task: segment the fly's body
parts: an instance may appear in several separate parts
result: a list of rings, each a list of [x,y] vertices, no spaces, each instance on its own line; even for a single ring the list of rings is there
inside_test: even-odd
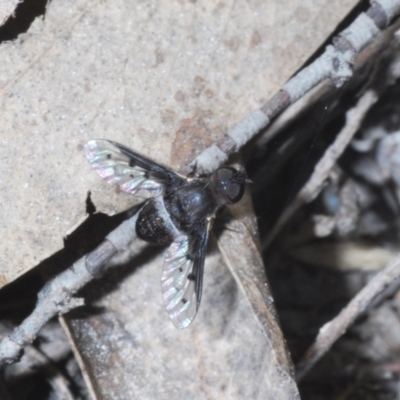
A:
[[[164,245],[169,244],[164,263],[161,282],[164,301],[170,317],[178,328],[187,327],[193,320],[198,310],[201,298],[204,261],[208,237],[213,218],[220,207],[238,202],[244,194],[245,178],[243,173],[231,167],[220,167],[208,178],[187,178],[165,168],[117,143],[105,140],[92,140],[85,145],[86,156],[99,175],[111,184],[118,185],[121,190],[147,199],[140,208],[136,224],[137,237],[154,244]]]
[[[138,217],[136,228],[138,236],[142,239],[154,244],[168,244],[168,240],[165,236],[173,237],[177,230],[188,235],[195,234],[199,229],[202,230],[210,218],[214,216],[217,210],[217,204],[216,195],[211,185],[206,180],[196,179],[186,183],[167,194],[163,196],[164,209],[167,213],[163,212],[162,207],[159,202],[153,199],[148,200],[141,210]],[[157,219],[153,218],[157,213]]]

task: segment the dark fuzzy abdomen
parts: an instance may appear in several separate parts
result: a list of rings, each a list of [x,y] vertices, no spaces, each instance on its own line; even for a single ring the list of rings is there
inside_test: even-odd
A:
[[[168,215],[166,215],[166,209],[160,210],[161,206],[159,202],[163,199],[149,199],[143,206],[139,213],[136,225],[136,232],[139,238],[153,244],[162,245],[170,244],[174,239],[176,232]]]

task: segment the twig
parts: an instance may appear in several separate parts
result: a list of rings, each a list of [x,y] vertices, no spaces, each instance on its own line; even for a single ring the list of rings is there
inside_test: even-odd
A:
[[[399,254],[361,290],[339,314],[338,316],[321,328],[317,337],[313,345],[308,349],[303,358],[298,364],[297,373],[297,378],[299,382],[312,367],[331,347],[346,331],[359,315],[365,311],[377,295],[384,290],[386,286],[400,277],[400,254]]]
[[[369,90],[362,95],[355,107],[346,113],[346,123],[333,144],[328,149],[315,167],[314,172],[307,182],[300,191],[291,205],[285,211],[281,216],[271,232],[263,243],[263,248],[268,247],[282,229],[298,210],[305,204],[312,201],[319,194],[323,187],[324,183],[333,167],[359,128],[363,120],[365,115],[372,106],[377,100],[377,94],[373,91]]]
[[[210,173],[228,160],[229,155],[237,151],[261,130],[268,126],[273,118],[321,82],[329,78],[339,88],[353,76],[353,67],[356,55],[376,37],[382,28],[386,27],[394,17],[400,13],[400,0],[376,0],[366,13],[361,13],[350,26],[333,39],[333,45],[327,46],[325,52],[311,64],[302,70],[285,84],[282,89],[259,109],[254,111],[229,130],[221,140],[207,148],[181,172],[188,174],[194,171],[200,174]]]
[[[3,339],[0,343],[0,367],[6,364],[12,363],[16,361],[21,357],[23,347],[28,344],[32,343],[42,326],[50,320],[54,316],[63,314],[85,303],[83,299],[73,297],[73,295],[90,281],[101,274],[106,269],[112,266],[108,263],[118,252],[126,249],[129,244],[136,238],[136,223],[137,213],[134,216],[125,221],[106,237],[106,238],[95,250],[81,258],[69,268],[48,282],[38,294],[38,300],[35,308],[31,315],[26,318],[11,334]]]

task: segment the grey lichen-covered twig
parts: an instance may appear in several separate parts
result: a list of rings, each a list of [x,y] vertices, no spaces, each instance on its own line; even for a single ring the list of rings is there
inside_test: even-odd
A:
[[[365,286],[336,317],[321,328],[315,341],[307,351],[305,355],[297,366],[297,379],[301,380],[312,367],[332,346],[346,331],[359,315],[365,311],[375,298],[379,294],[391,283],[400,276],[400,255],[398,255]]]
[[[340,87],[352,77],[354,64],[357,54],[369,44],[377,36],[381,29],[385,28],[400,12],[400,0],[377,0],[372,2],[372,6],[365,13],[361,13],[352,24],[333,39],[333,45],[327,46],[325,52],[311,64],[302,70],[285,84],[282,89],[259,109],[254,111],[229,130],[221,140],[207,148],[191,163],[182,171],[186,173],[195,172],[201,174],[211,172],[227,161],[229,155],[237,151],[261,130],[267,127],[273,118],[304,95],[321,82],[328,79],[332,80],[336,87]]]
[[[369,10],[358,17],[355,22],[335,39],[333,46],[329,46],[323,55],[289,81],[274,97],[258,110],[253,112],[229,131],[222,140],[208,148],[183,170],[187,173],[194,170],[199,174],[211,172],[227,160],[230,154],[237,151],[262,129],[269,125],[270,120],[320,82],[329,78],[339,87],[352,76],[352,64],[357,53],[372,41],[382,28],[386,27],[400,11],[400,1],[390,0],[374,1]],[[25,345],[32,342],[43,325],[53,317],[67,312],[83,303],[83,299],[73,298],[74,294],[102,271],[110,266],[109,262],[118,253],[126,248],[136,237],[135,225],[137,220],[133,216],[115,229],[97,249],[83,257],[64,272],[48,282],[38,295],[38,301],[34,311],[13,333],[0,342],[0,367],[18,360]]]
[[[63,314],[71,310],[84,304],[84,299],[73,297],[75,293],[93,279],[103,273],[106,268],[111,266],[109,262],[117,253],[126,249],[129,244],[136,238],[136,215],[125,221],[107,236],[105,240],[93,251],[80,259],[69,268],[48,282],[38,294],[38,300],[34,311],[8,336],[3,339],[0,343],[0,367],[15,362],[20,358],[23,348],[28,344],[32,343],[40,329],[54,316]]]
[[[276,224],[263,243],[263,248],[268,247],[287,223],[302,206],[314,200],[323,188],[324,183],[328,177],[334,165],[347,147],[354,135],[358,130],[367,112],[377,100],[378,96],[375,92],[370,90],[363,94],[354,108],[350,110],[346,113],[346,121],[345,125],[337,137],[335,141],[327,150],[324,155],[314,168],[314,172],[307,182],[299,192],[293,202],[285,211],[281,216]]]

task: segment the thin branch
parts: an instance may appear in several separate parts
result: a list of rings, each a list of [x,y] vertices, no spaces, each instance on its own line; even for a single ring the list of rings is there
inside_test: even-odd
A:
[[[377,94],[370,90],[363,94],[354,108],[350,110],[346,113],[346,121],[345,125],[337,137],[335,141],[327,150],[324,155],[315,167],[314,172],[307,182],[300,191],[291,205],[287,208],[263,243],[263,248],[268,247],[287,223],[300,208],[305,204],[313,201],[323,188],[324,183],[328,177],[330,172],[337,161],[344,151],[359,128],[367,112],[377,100]]]
[[[81,258],[69,268],[48,282],[38,294],[38,300],[34,311],[8,336],[3,339],[0,343],[0,367],[6,364],[12,363],[18,360],[22,354],[23,347],[33,342],[40,329],[54,316],[63,314],[71,310],[84,304],[83,299],[73,297],[75,293],[93,279],[101,274],[108,268],[115,266],[109,263],[117,253],[126,249],[129,244],[136,238],[136,225],[137,213],[134,216],[125,221],[106,237],[106,238],[95,250]]]
[[[297,367],[297,378],[299,382],[306,374],[315,364],[332,346],[346,331],[359,315],[365,311],[377,295],[383,291],[387,285],[391,284],[395,280],[400,278],[400,253],[361,290],[339,314],[338,316],[321,328],[317,337],[312,346],[308,349],[303,358],[299,363]]]
[[[338,87],[346,83],[353,75],[353,67],[357,54],[369,44],[379,34],[381,29],[387,26],[400,12],[400,0],[376,0],[366,13],[361,13],[350,26],[333,39],[333,45],[328,45],[324,53],[311,64],[302,70],[285,84],[280,91],[261,107],[251,113],[228,131],[221,140],[207,148],[181,172],[188,174],[194,171],[200,174],[210,173],[228,160],[229,155],[237,151],[260,131],[268,126],[273,118],[316,86],[323,81],[329,79]]]

